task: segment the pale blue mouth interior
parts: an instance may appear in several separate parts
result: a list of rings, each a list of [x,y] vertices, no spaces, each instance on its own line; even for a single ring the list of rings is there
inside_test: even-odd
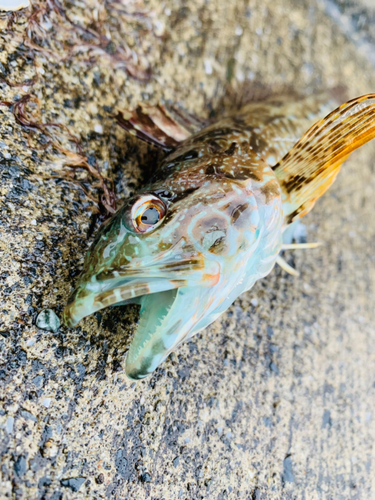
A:
[[[173,321],[176,312],[173,307],[180,289],[173,289],[159,293],[147,295],[140,297],[141,309],[139,322],[127,356],[126,365],[126,373],[129,378],[136,380],[143,378],[156,369],[159,364],[163,361],[174,344],[176,337],[177,324],[180,320]]]

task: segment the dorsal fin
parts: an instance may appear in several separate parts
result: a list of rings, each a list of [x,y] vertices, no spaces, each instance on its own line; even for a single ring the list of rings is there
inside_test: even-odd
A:
[[[201,129],[205,125],[202,121],[185,112],[174,107],[166,107],[161,105],[153,106],[149,106],[145,104],[140,104],[135,110],[131,111],[118,112],[116,119],[120,126],[137,137],[151,144],[161,148],[167,151],[171,151],[182,141],[186,139],[193,133]]]
[[[340,169],[341,165],[353,151],[375,137],[375,94],[369,94],[351,100],[337,108],[310,128],[280,162],[273,167],[281,186],[283,199],[283,207],[287,223],[290,223],[308,213],[312,208],[319,197],[328,189],[335,179]]]
[[[275,95],[259,102],[252,102],[246,105],[235,115],[237,119],[242,118],[248,127],[252,127],[252,137],[251,144],[254,151],[269,165],[273,166],[284,157],[284,156],[298,140],[315,122],[323,117],[334,107],[339,103],[335,98],[334,90],[330,90],[309,96],[304,96],[293,94]]]

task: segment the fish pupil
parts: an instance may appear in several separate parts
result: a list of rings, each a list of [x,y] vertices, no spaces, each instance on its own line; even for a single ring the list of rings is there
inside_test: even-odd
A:
[[[149,207],[151,208],[146,209],[141,218],[142,223],[149,225],[153,225],[157,223],[159,221],[160,217],[159,211],[155,208],[153,207]]]

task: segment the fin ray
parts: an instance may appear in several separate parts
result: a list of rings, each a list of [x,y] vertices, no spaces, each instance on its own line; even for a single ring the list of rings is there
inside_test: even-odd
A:
[[[343,163],[353,151],[375,137],[375,94],[368,94],[347,102],[337,108],[310,128],[291,150],[284,157],[280,162],[273,167],[282,189],[284,211],[287,218],[288,224],[308,213],[312,208],[317,200],[333,183]]]
[[[140,104],[134,111],[119,111],[115,118],[120,126],[143,141],[168,151],[172,150],[181,142],[189,137],[193,133],[199,130],[204,126],[203,122],[189,114],[173,107],[168,108],[162,105],[152,106],[144,104]]]
[[[251,102],[247,104],[234,115],[237,120],[241,119],[245,122],[247,127],[251,127],[253,138],[251,145],[253,150],[268,164],[272,166],[279,162],[290,149],[306,131],[313,124],[337,104],[335,89],[310,96],[303,96],[292,93],[272,95],[260,102]]]

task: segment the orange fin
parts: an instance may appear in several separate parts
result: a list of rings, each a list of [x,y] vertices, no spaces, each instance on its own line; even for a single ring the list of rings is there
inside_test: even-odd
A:
[[[280,162],[273,167],[280,184],[282,191],[284,213],[288,224],[305,215],[311,210],[317,200],[330,186],[334,181],[342,164],[352,152],[375,137],[375,94],[369,94],[349,101],[336,109],[312,126]]]
[[[118,112],[116,119],[120,126],[142,140],[151,144],[162,148],[168,151],[172,150],[182,141],[186,139],[193,133],[201,129],[204,125],[201,121],[186,113],[172,107],[168,108],[162,105],[152,106],[141,104],[133,111]]]

